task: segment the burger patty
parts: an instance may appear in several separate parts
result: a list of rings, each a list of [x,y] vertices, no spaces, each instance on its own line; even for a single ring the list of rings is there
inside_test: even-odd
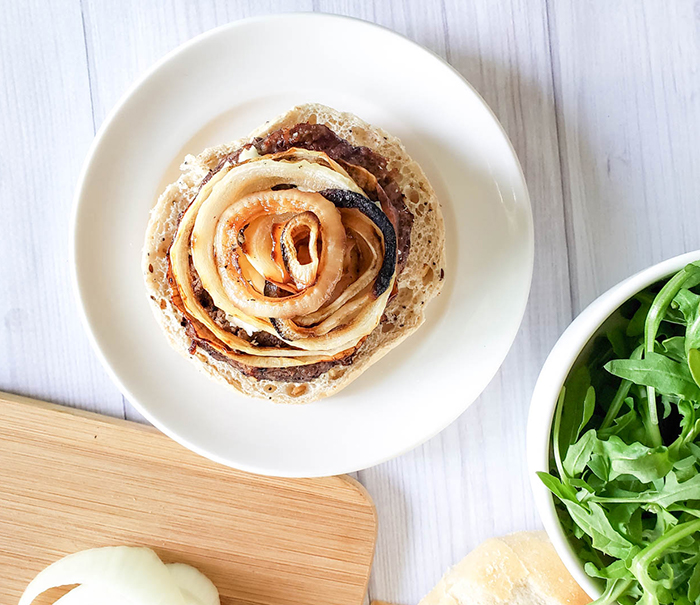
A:
[[[213,358],[227,363],[244,374],[260,380],[271,380],[281,382],[306,383],[325,373],[332,368],[339,365],[350,365],[354,356],[354,352],[344,358],[338,360],[318,362],[301,366],[296,366],[276,368],[268,368],[249,366],[231,359],[207,344],[202,342],[199,346],[203,349]]]
[[[323,152],[336,161],[357,165],[371,173],[377,180],[386,200],[391,206],[396,219],[397,245],[397,275],[403,268],[408,258],[413,217],[405,204],[404,197],[395,180],[396,172],[389,169],[386,158],[366,147],[356,146],[341,138],[325,125],[301,123],[291,128],[279,129],[237,150],[222,160],[203,180],[200,188],[228,163],[236,164],[243,150],[253,145],[261,156],[286,151],[294,147]],[[201,348],[213,358],[227,363],[242,373],[260,380],[271,380],[282,382],[304,383],[316,379],[336,365],[350,365],[356,350],[341,359],[283,368],[263,368],[240,363],[228,357],[198,338],[194,330],[188,324],[188,333],[192,339],[192,346]],[[244,331],[229,323],[224,312],[216,307],[204,288],[194,266],[190,261],[190,277],[194,292],[202,305],[213,321],[223,329],[247,339]],[[249,340],[263,346],[289,346],[285,342],[265,332],[255,332]]]

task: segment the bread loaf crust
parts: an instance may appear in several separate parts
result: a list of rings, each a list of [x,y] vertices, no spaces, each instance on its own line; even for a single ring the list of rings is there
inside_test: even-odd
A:
[[[519,532],[502,537],[488,540],[469,553],[461,562],[448,571],[432,591],[418,605],[584,605],[592,601],[576,583],[564,566],[544,531],[530,532]]]

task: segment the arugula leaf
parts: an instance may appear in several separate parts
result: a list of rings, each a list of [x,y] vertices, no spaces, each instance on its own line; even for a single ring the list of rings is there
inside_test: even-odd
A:
[[[686,326],[686,352],[692,348],[698,348],[700,345],[700,296],[692,292],[686,288],[682,288],[676,295],[673,300],[673,305],[679,309],[685,318]]]
[[[562,403],[562,412],[559,436],[559,443],[562,450],[562,455],[565,456],[567,447],[574,443],[581,430],[583,421],[586,415],[585,402],[591,383],[589,370],[587,366],[581,366],[573,371],[567,380]]]
[[[672,399],[667,396],[661,396],[661,403],[663,407],[664,413],[663,411],[662,419],[667,419],[671,415],[672,411]]]
[[[645,358],[640,360],[614,360],[605,364],[605,369],[613,375],[629,380],[637,384],[652,387],[655,391],[667,395],[674,395],[688,399],[700,400],[700,388],[693,379],[687,366],[654,352],[647,352]]]
[[[654,500],[654,503],[666,508],[677,502],[689,500],[700,500],[700,473],[690,479],[682,483],[678,482],[675,472],[670,471],[665,479],[664,486]]]
[[[609,605],[617,603],[622,595],[631,589],[630,588],[633,584],[633,578],[619,578],[621,579],[608,580],[606,584],[606,589],[599,599],[591,603],[590,605]]]
[[[677,544],[700,530],[700,520],[694,520],[675,526],[635,555],[631,563],[630,569],[645,592],[639,602],[646,604],[652,604],[659,603],[659,581],[653,579],[651,571],[653,562],[665,552],[673,549]]]
[[[550,491],[562,501],[570,500],[576,502],[576,491],[572,488],[564,484],[557,478],[550,474],[541,472],[537,472],[537,474],[540,479]]]
[[[581,474],[588,464],[591,456],[596,448],[598,440],[594,429],[591,429],[580,439],[568,449],[565,459],[563,461],[563,468],[568,475],[572,477]]]
[[[691,375],[697,385],[700,385],[700,351],[696,348],[692,348],[688,350],[688,364]]]
[[[643,335],[644,327],[649,310],[651,306],[652,300],[642,300],[640,306],[635,313],[629,323],[626,330],[626,336],[631,337]]]
[[[673,468],[680,483],[681,482],[685,482],[698,475],[698,470],[696,466],[696,460],[694,456],[690,455],[685,458],[676,461]]]
[[[700,473],[690,479],[681,483],[677,479],[676,473],[672,471],[667,476],[661,490],[652,489],[641,492],[634,492],[619,490],[609,497],[596,495],[587,497],[588,501],[597,502],[608,506],[613,503],[656,505],[667,509],[677,502],[692,500],[700,500]]]
[[[608,441],[598,441],[600,454],[608,457],[610,461],[610,472],[609,479],[612,480],[622,475],[631,475],[643,483],[647,483],[664,477],[673,467],[673,462],[669,456],[667,447],[650,448],[638,442],[627,444],[616,436],[612,436]]]
[[[629,571],[623,562],[625,561],[617,560],[606,567],[599,568],[591,562],[587,562],[585,565],[585,570],[588,575],[595,578],[606,579],[615,579],[626,578],[630,576]]]
[[[692,602],[696,602],[700,596],[700,563],[696,563],[693,570],[692,575],[688,583],[688,591],[687,595],[689,600]]]
[[[637,479],[643,483],[649,483],[662,478],[667,475],[673,466],[673,462],[670,458],[667,447],[650,448],[638,442],[627,444],[617,436],[613,435],[607,440],[601,440],[597,438],[595,429],[591,429],[577,442],[569,448],[563,462],[564,470],[570,478],[582,474],[585,468],[590,465],[591,459],[594,454],[603,459],[604,468],[603,475],[595,474],[609,481],[624,475],[628,475]]]
[[[698,462],[700,462],[700,446],[694,443],[688,443],[688,448],[693,456],[695,457]]]
[[[664,340],[660,344],[660,352],[664,354],[675,361],[682,363],[686,360],[685,337],[683,336],[675,336]]]
[[[686,334],[684,340],[684,347],[690,372],[696,384],[700,385],[700,349],[700,295],[694,293],[689,290],[684,288],[677,293],[673,300],[673,304],[679,308],[686,321]]]
[[[602,455],[594,454],[588,462],[588,466],[595,476],[605,482],[610,481],[611,466],[609,457]]]
[[[690,264],[685,267],[665,283],[655,298],[650,308],[645,322],[644,333],[644,343],[645,357],[653,355],[656,345],[656,338],[661,324],[669,309],[674,298],[683,287],[692,287],[690,283],[695,284],[696,280],[700,280],[700,267]],[[647,432],[653,445],[658,445],[662,443],[657,414],[655,394],[656,388],[654,384],[646,384],[648,413],[646,425]]]
[[[635,422],[638,418],[638,416],[634,409],[631,409],[621,416],[617,417],[614,422],[616,424],[612,427],[598,430],[598,432],[602,438],[609,437],[613,435],[620,435],[624,430]],[[628,401],[632,401],[630,397]]]
[[[677,292],[672,301],[672,306],[680,311],[684,317],[685,323],[688,326],[694,322],[699,316],[698,311],[700,304],[700,296],[696,294],[686,287],[683,287]]]
[[[595,502],[590,503],[588,508],[570,500],[565,500],[564,503],[573,520],[591,537],[593,547],[608,555],[625,560],[634,548],[633,544],[613,528],[603,508]]]
[[[595,400],[596,402],[595,389],[590,385],[584,398],[582,417],[576,432],[575,440],[578,440],[581,432],[588,423],[593,415],[595,408]]]
[[[629,393],[633,384],[631,381],[623,379],[620,384],[616,393],[610,405],[600,428],[605,429],[609,427],[614,419],[616,418],[624,402],[626,402]],[[639,345],[631,354],[630,359],[638,360],[642,358],[643,352],[643,345]],[[634,409],[634,405],[629,405],[630,409]]]

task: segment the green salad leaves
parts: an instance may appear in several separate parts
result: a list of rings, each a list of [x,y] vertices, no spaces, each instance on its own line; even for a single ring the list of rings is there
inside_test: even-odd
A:
[[[550,474],[539,473],[540,478],[556,498],[559,518],[588,575],[603,582],[606,589],[595,605],[613,603],[651,605],[700,605],[700,263],[689,265],[668,280],[644,290],[622,306],[576,364],[562,389],[553,420]]]

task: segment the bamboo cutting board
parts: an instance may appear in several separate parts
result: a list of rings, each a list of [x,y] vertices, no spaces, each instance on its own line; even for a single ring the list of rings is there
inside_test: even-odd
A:
[[[150,427],[0,393],[0,605],[15,605],[28,582],[44,567],[66,554],[87,548],[111,545],[139,545],[152,547],[165,562],[178,561],[199,567],[220,589],[222,605],[359,605],[363,602],[374,551],[377,524],[374,507],[366,491],[350,477],[295,480],[262,477],[233,470],[199,457]]]

